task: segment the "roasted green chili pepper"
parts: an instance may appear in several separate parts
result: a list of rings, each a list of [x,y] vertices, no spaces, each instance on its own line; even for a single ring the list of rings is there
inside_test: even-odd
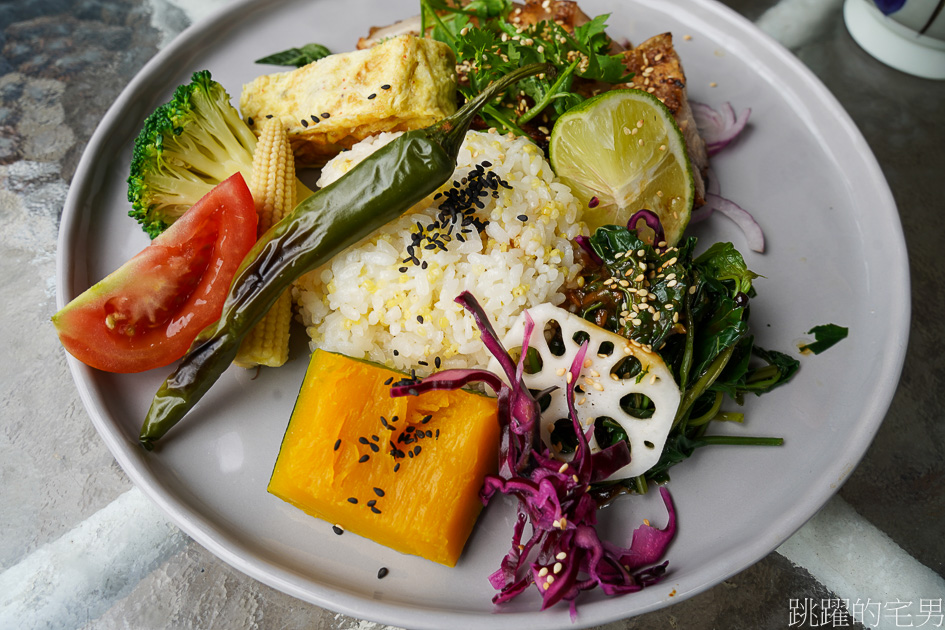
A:
[[[472,120],[480,108],[517,81],[537,73],[553,73],[553,67],[545,64],[532,64],[511,72],[491,85],[453,115],[426,129],[407,132],[368,157],[334,183],[320,190],[302,202],[288,215],[264,234],[246,257],[232,284],[219,321],[200,334],[177,369],[164,383],[155,396],[141,430],[139,441],[147,451],[190,410],[233,361],[244,337],[266,313],[281,294],[296,278],[324,263],[341,251],[396,218],[448,181],[455,169],[456,157]]]

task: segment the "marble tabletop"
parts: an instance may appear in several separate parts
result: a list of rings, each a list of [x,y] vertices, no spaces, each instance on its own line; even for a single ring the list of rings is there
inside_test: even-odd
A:
[[[316,607],[270,588],[229,567],[182,533],[130,483],[96,433],[82,405],[49,320],[56,306],[55,260],[59,218],[78,160],[103,113],[140,68],[178,33],[226,4],[225,0],[19,0],[0,2],[0,207],[1,329],[0,404],[0,628],[318,628],[379,630],[385,626]],[[826,507],[778,549],[748,569],[701,594],[659,611],[601,626],[605,630],[676,628],[695,630],[803,627],[943,627],[945,586],[945,332],[940,315],[945,312],[943,186],[945,171],[945,82],[913,77],[881,64],[857,45],[844,26],[841,0],[725,0],[727,4],[784,44],[825,83],[854,119],[878,159],[898,205],[909,252],[912,287],[911,337],[901,381],[887,416],[865,458]],[[844,600],[856,619],[819,618],[822,601]]]

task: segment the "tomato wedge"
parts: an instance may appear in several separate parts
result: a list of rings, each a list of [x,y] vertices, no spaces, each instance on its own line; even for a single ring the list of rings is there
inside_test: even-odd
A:
[[[66,351],[87,365],[109,372],[133,373],[167,365],[182,357],[203,328],[219,319],[233,276],[256,239],[257,217],[251,193],[241,175],[237,173],[218,185],[133,258],[70,302],[51,318]]]

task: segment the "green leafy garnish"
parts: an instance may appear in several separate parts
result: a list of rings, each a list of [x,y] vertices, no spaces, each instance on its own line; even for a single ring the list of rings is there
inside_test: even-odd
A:
[[[258,64],[265,64],[283,66],[301,67],[330,55],[331,54],[328,48],[320,44],[314,43],[304,45],[300,48],[291,48],[262,58],[255,61]]]
[[[586,98],[574,89],[575,78],[612,83],[626,82],[630,77],[622,61],[622,56],[609,54],[611,41],[605,32],[607,15],[600,16],[574,29],[573,35],[552,21],[542,21],[532,25],[514,25],[507,18],[513,6],[509,0],[477,0],[460,8],[442,0],[421,0],[421,29],[431,37],[453,48],[462,75],[459,90],[467,100],[510,70],[531,63],[550,63],[557,69],[555,74],[541,74],[524,79],[504,93],[501,98],[484,108],[481,115],[487,124],[505,132],[525,134],[524,125],[536,119],[549,128],[560,115]]]
[[[848,336],[848,328],[839,326],[834,324],[826,324],[813,327],[806,333],[815,335],[815,342],[800,346],[801,351],[809,351],[815,354],[820,354]]]

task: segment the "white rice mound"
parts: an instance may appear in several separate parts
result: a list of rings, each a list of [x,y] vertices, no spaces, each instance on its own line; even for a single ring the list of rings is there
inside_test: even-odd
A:
[[[527,140],[498,134],[470,131],[461,147],[453,180],[459,181],[484,160],[511,188],[498,187],[499,197],[479,197],[486,204],[475,215],[488,223],[482,236],[473,227],[462,243],[454,237],[446,251],[415,248],[415,255],[428,266],[403,263],[418,221],[425,227],[437,216],[439,200],[425,199],[401,217],[298,280],[293,292],[313,347],[336,352],[424,375],[432,371],[437,356],[443,368],[487,367],[490,355],[481,342],[475,322],[454,299],[463,291],[471,291],[488,315],[501,339],[523,309],[547,302],[562,303],[561,285],[575,278],[580,266],[574,259],[571,240],[588,230],[581,220],[581,208],[566,185],[558,182],[539,148]],[[400,134],[386,133],[363,141],[325,165],[318,186],[333,182],[364,158]],[[440,191],[453,187],[452,179]]]

